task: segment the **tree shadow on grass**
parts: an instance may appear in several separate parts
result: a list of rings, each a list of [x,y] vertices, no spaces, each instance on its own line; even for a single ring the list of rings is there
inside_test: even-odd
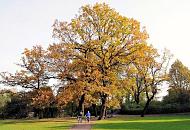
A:
[[[114,122],[98,124],[93,127],[96,130],[100,130],[98,129],[105,130],[118,130],[116,129],[123,130],[186,130],[190,129],[190,125],[189,127],[190,121],[188,120],[184,120],[180,121],[176,121],[156,122],[134,122],[136,121],[132,122],[133,121],[126,122],[128,121],[124,122],[119,123],[121,122],[116,123]]]

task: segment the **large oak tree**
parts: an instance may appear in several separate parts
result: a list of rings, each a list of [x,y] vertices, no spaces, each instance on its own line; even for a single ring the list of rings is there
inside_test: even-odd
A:
[[[72,62],[78,66],[82,66],[80,72],[87,78],[83,78],[77,86],[78,90],[83,90],[80,96],[85,96],[85,89],[89,90],[93,90],[93,94],[98,94],[101,102],[101,107],[100,120],[104,117],[107,105],[108,105],[108,99],[116,97],[122,89],[118,82],[119,80],[119,75],[123,68],[130,64],[136,57],[133,55],[137,50],[141,48],[141,44],[146,42],[148,36],[145,30],[140,27],[140,23],[134,19],[123,16],[105,4],[96,4],[93,6],[88,5],[81,8],[78,15],[73,19],[69,22],[61,21],[56,21],[54,25],[54,37],[59,38],[59,44],[66,47],[65,52],[73,52],[68,55],[72,57]],[[94,73],[92,72],[96,72],[96,77],[93,77]],[[77,79],[82,75],[74,77]]]

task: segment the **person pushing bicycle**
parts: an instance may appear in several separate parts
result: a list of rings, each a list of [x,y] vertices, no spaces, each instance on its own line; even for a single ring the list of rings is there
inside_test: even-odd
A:
[[[88,111],[85,116],[86,116],[86,120],[89,122],[90,121],[90,117],[91,115],[89,111]]]

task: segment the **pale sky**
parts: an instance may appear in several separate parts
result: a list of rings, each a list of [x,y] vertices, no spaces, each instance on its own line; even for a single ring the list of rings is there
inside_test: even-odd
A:
[[[110,7],[115,8],[120,14],[140,21],[142,26],[146,26],[147,31],[150,36],[149,42],[159,49],[167,48],[174,54],[176,58],[180,59],[186,66],[190,67],[190,40],[189,42],[190,34],[190,0],[0,0],[0,62],[0,72],[5,71],[14,72],[16,71],[16,67],[15,63],[18,63],[24,48],[30,48],[36,44],[40,44],[45,47],[53,41],[52,37],[52,25],[55,19],[63,20],[64,21],[68,21],[73,18],[74,18],[78,11],[81,6],[87,4],[93,4],[97,2],[104,2],[110,5]]]

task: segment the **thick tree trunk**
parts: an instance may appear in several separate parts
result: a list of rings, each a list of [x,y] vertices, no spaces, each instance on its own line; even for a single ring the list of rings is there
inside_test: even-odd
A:
[[[143,79],[137,75],[136,78],[136,82],[137,88],[135,89],[138,89],[134,91],[134,95],[136,104],[139,105],[141,92],[143,91],[141,91],[142,87],[142,83]]]
[[[96,104],[92,104],[92,105],[94,112],[94,116],[97,117],[97,109]]]
[[[150,103],[153,99],[156,93],[152,93],[154,94],[150,97],[152,98],[148,98],[144,108],[141,114],[141,117],[145,117],[144,116],[148,108]]]
[[[44,116],[44,111],[45,110],[41,109],[39,111],[39,119],[42,119]]]
[[[96,104],[92,104],[92,107],[94,111],[94,116],[97,117],[98,116],[97,111]]]
[[[102,97],[102,103],[101,108],[100,115],[98,119],[99,120],[103,119],[104,118],[105,118],[106,111],[106,107],[107,95],[106,95]]]
[[[147,100],[147,101],[143,110],[141,114],[141,117],[145,117],[144,116],[148,108],[151,101],[151,99]]]
[[[135,96],[135,101],[137,105],[139,105],[140,99],[140,94],[141,93],[137,92],[133,95],[135,95],[134,98]]]
[[[79,112],[78,110],[79,114],[82,110],[83,115],[81,116],[84,116],[84,106],[85,94],[83,94],[80,99],[79,102],[79,110],[78,108]]]
[[[50,118],[53,118],[54,116],[54,111],[56,111],[52,108],[49,108]]]

